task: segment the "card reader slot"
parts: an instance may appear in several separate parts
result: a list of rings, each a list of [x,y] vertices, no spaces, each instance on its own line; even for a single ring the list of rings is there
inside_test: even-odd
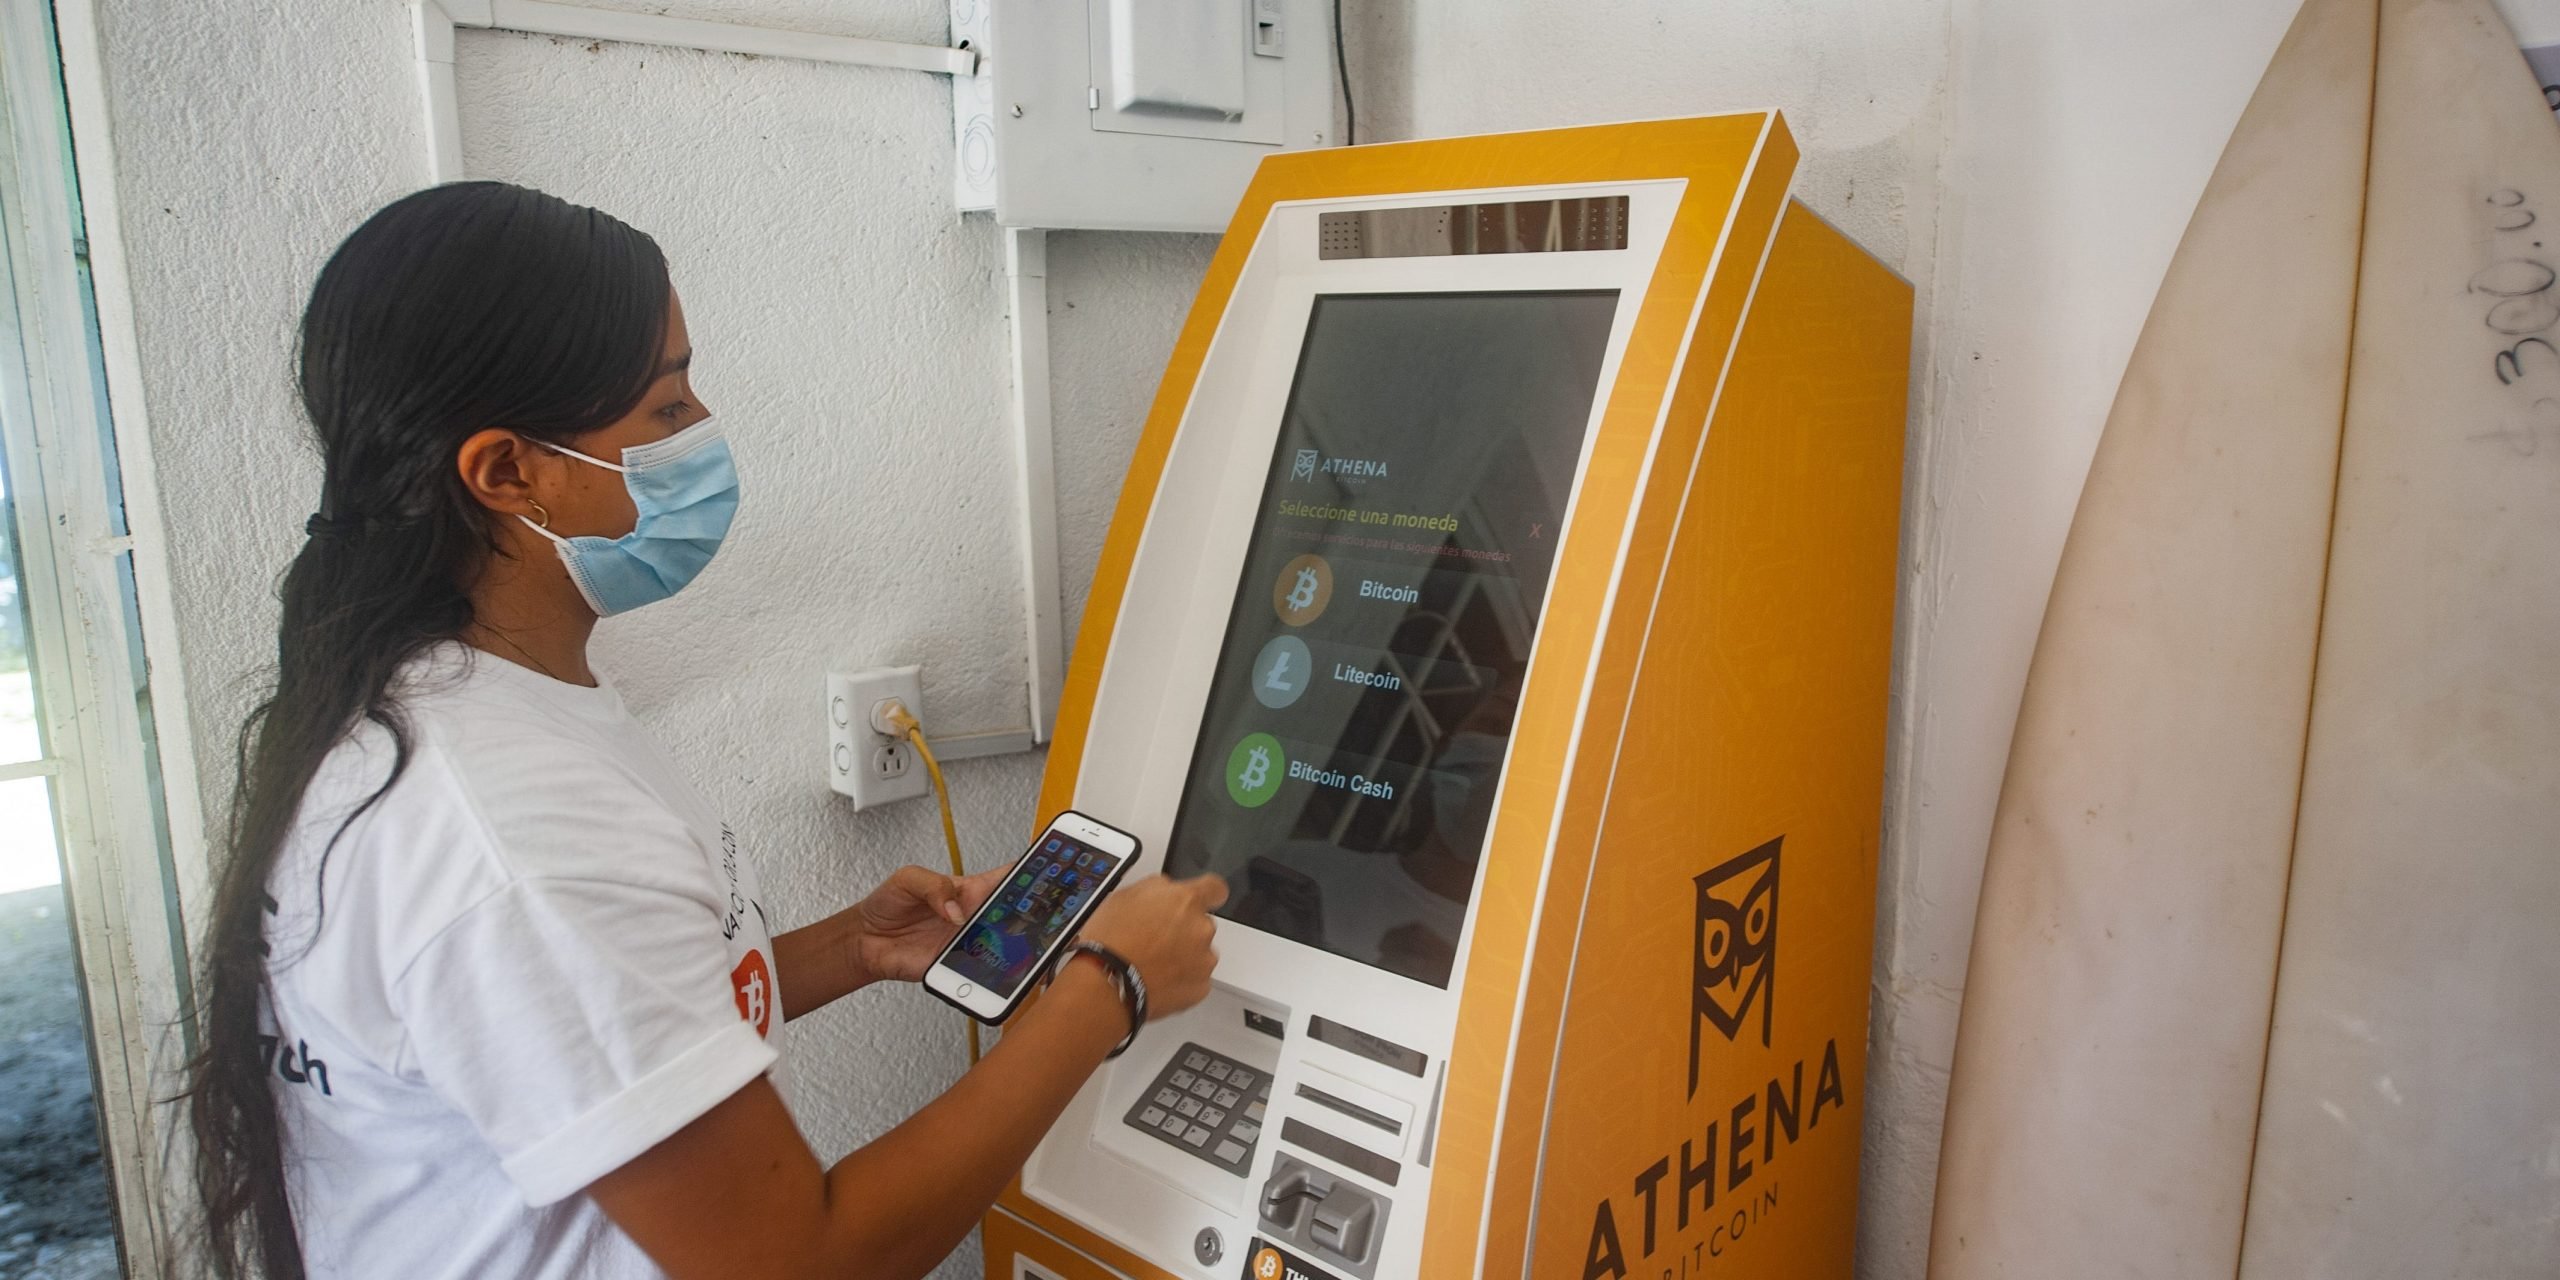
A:
[[[1301,1084],[1296,1087],[1297,1096],[1323,1107],[1381,1129],[1390,1134],[1400,1135],[1403,1127],[1401,1122],[1373,1110],[1348,1101],[1309,1085]]]
[[[1398,1184],[1401,1168],[1398,1162],[1296,1120],[1290,1119],[1283,1122],[1280,1134],[1281,1141],[1318,1155],[1391,1187]]]

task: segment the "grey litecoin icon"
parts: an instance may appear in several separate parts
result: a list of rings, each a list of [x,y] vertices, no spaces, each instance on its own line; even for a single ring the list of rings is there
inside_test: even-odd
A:
[[[1293,635],[1274,637],[1259,653],[1252,668],[1253,694],[1261,704],[1272,709],[1285,708],[1295,703],[1308,687],[1312,673],[1311,653],[1306,643]]]

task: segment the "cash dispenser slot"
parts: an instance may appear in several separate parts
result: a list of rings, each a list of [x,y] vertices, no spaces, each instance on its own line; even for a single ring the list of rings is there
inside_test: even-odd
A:
[[[1280,1133],[1281,1142],[1309,1151],[1391,1187],[1398,1183],[1402,1167],[1398,1162],[1295,1119],[1284,1120]]]
[[[1319,1106],[1383,1130],[1392,1135],[1401,1135],[1405,1125],[1396,1119],[1309,1085],[1299,1084],[1295,1091],[1297,1096]]]
[[[1425,1074],[1430,1060],[1426,1054],[1321,1016],[1310,1016],[1308,1035],[1316,1041],[1419,1078]]]

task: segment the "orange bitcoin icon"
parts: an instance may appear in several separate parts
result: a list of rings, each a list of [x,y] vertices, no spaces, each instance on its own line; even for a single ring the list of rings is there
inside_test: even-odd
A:
[[[1291,560],[1282,570],[1274,587],[1273,600],[1275,610],[1281,622],[1292,627],[1303,626],[1319,617],[1328,606],[1333,592],[1333,576],[1328,562],[1319,555],[1305,554]]]

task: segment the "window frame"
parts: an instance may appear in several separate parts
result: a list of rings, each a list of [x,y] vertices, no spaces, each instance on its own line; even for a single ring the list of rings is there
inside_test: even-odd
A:
[[[94,11],[77,1],[0,0],[0,363],[0,431],[16,513],[21,591],[45,754],[9,774],[48,777],[91,1054],[102,1149],[127,1275],[161,1275],[168,1250],[172,1161],[185,1155],[164,1121],[194,1039],[183,1015],[190,995],[184,904],[202,900],[206,846],[170,602],[167,552],[141,410],[139,368],[114,203]]]

